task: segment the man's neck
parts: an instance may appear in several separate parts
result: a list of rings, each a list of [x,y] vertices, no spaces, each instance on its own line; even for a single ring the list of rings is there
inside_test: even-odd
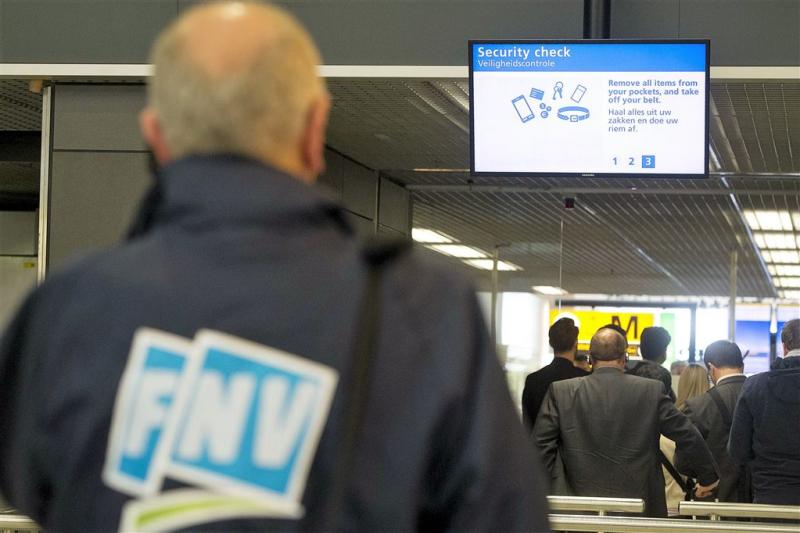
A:
[[[718,373],[717,378],[715,384],[718,384],[725,378],[737,375],[742,375],[743,369],[735,368],[724,368],[722,369],[718,369]]]
[[[594,360],[592,366],[593,366],[593,370],[597,370],[601,368],[610,368],[622,371],[624,371],[624,362],[620,364],[619,360],[611,361],[604,361]]]
[[[800,357],[800,349],[795,349],[789,351],[785,353],[784,358],[789,357]]]
[[[560,358],[565,359],[574,364],[575,358],[575,354],[571,352],[566,352],[562,353],[558,353],[554,354],[556,358]]]

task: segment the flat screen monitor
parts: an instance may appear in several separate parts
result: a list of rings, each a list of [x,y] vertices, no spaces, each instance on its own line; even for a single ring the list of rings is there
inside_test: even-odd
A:
[[[476,176],[607,176],[703,178],[708,176],[709,41],[703,40],[639,41],[582,40],[578,41],[469,41],[470,70],[471,172]]]

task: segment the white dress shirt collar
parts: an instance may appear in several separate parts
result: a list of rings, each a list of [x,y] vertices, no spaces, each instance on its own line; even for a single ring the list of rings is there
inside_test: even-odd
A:
[[[745,376],[745,374],[741,373],[737,373],[735,374],[730,374],[722,377],[718,379],[716,385],[714,386],[719,386],[723,381],[729,378],[740,376]]]

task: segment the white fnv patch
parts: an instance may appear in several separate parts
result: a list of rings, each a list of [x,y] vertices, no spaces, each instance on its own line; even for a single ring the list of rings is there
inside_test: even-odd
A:
[[[165,476],[230,496],[241,497],[282,518],[303,516],[301,500],[312,461],[328,415],[338,377],[332,368],[282,351],[215,331],[201,330],[192,341],[150,329],[140,329],[135,335],[130,357],[118,393],[103,476],[109,486],[133,496],[151,496],[159,492]]]

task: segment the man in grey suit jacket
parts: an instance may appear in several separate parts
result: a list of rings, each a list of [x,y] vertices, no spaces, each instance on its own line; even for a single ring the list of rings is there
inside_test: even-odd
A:
[[[685,451],[685,460],[675,466],[683,473],[698,479],[696,495],[702,497],[709,495],[719,482],[712,455],[698,431],[665,394],[660,381],[624,374],[625,360],[625,340],[618,332],[608,329],[600,329],[591,340],[590,351],[595,371],[589,376],[552,383],[537,419],[534,437],[557,491],[581,496],[641,498],[645,500],[645,515],[653,517],[667,517],[663,476],[658,454],[660,433],[675,441],[678,449]]]
[[[703,436],[714,457],[719,469],[720,479],[717,496],[720,501],[746,503],[751,501],[748,479],[743,469],[733,461],[727,450],[733,414],[746,377],[743,373],[744,366],[741,350],[735,343],[725,340],[720,340],[709,345],[705,351],[704,361],[715,386],[703,395],[687,400],[683,411],[695,425]]]

